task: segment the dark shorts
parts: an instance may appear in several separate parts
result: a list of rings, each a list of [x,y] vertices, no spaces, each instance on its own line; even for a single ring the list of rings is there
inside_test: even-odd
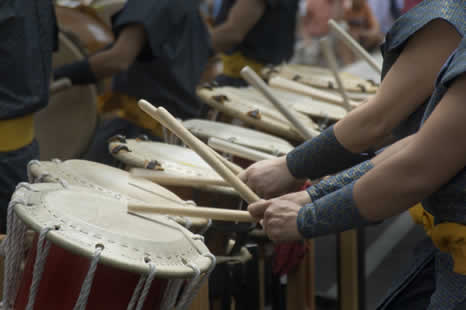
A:
[[[0,233],[6,233],[6,219],[8,204],[17,184],[21,182],[28,182],[27,171],[27,165],[30,160],[37,159],[39,158],[39,147],[37,142],[35,139],[32,143],[24,147],[14,151],[4,152],[0,152]]]

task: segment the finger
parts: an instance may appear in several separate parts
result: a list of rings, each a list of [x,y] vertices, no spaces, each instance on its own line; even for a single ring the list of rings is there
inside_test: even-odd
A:
[[[248,208],[249,213],[255,218],[259,219],[263,218],[264,213],[265,211],[269,206],[271,202],[267,200],[259,200],[259,201],[249,205]]]
[[[247,174],[248,170],[247,169],[243,171],[238,174],[238,178],[245,183],[247,183]]]

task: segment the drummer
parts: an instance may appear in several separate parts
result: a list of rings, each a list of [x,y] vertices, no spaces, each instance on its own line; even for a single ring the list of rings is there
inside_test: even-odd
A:
[[[397,21],[387,36],[384,48],[384,79],[375,97],[312,140],[305,143],[281,159],[259,162],[251,167],[240,177],[263,197],[279,197],[250,205],[249,210],[253,216],[263,220],[264,229],[272,240],[290,240],[315,237],[373,224],[400,213],[421,201],[411,212],[415,221],[423,224],[430,238],[422,242],[416,251],[414,264],[404,273],[399,285],[393,288],[378,309],[432,309],[453,310],[466,309],[466,215],[465,211],[466,201],[466,104],[466,46],[464,17],[465,13],[464,0],[442,1],[426,0]],[[393,131],[399,140],[372,159],[369,154],[371,147]],[[283,195],[296,190],[296,179],[307,178],[314,180],[333,173],[339,173],[312,186],[306,191]]]
[[[55,72],[55,77],[69,77],[74,85],[94,83],[98,80],[113,76],[113,94],[101,97],[100,113],[111,112],[119,117],[103,121],[88,155],[88,159],[109,163],[111,159],[106,150],[107,139],[116,134],[124,134],[128,136],[136,136],[141,133],[149,134],[153,138],[162,137],[162,128],[137,107],[137,100],[143,98],[155,104],[163,106],[176,117],[184,119],[200,116],[200,103],[195,94],[195,88],[199,82],[210,52],[210,44],[208,32],[200,14],[199,1],[168,0],[158,1],[144,0],[146,1],[128,1],[123,9],[112,17],[112,27],[116,40],[113,45],[81,61],[60,67]]]
[[[5,233],[6,227],[6,215],[8,203],[17,183],[27,181],[26,166],[29,161],[39,157],[39,148],[34,136],[34,130],[33,117],[35,112],[47,105],[52,51],[57,44],[55,18],[52,2],[48,0],[38,1],[17,0],[0,2],[0,72],[4,75],[0,79],[0,218],[0,233]]]
[[[220,85],[245,86],[245,82],[241,79],[240,72],[243,67],[248,65],[258,73],[266,65],[276,65],[287,61],[292,57],[294,48],[299,0],[222,0],[219,12],[215,19],[215,24],[211,31],[213,49],[217,52],[222,53],[223,73],[215,79]]]

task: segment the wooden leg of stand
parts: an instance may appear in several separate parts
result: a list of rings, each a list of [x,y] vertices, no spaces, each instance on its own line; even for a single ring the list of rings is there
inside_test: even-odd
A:
[[[315,249],[313,240],[307,241],[308,251],[307,255],[305,258],[307,263],[306,265],[307,269],[306,270],[307,280],[306,284],[307,302],[307,308],[310,310],[316,310],[315,301],[315,258],[314,251]]]
[[[264,249],[262,245],[259,245],[258,250],[258,262],[259,290],[259,310],[264,310],[265,308],[265,256]]]
[[[358,262],[358,245],[357,230],[351,230],[339,234],[338,242],[339,256],[338,254],[339,266],[339,290],[340,310],[359,310],[359,283],[358,279],[359,275],[358,270],[359,265]]]
[[[0,299],[3,299],[3,285],[4,271],[4,267],[5,257],[4,256],[0,256]],[[6,237],[6,235],[0,235],[0,243],[4,242],[3,241]]]
[[[287,293],[287,310],[315,310],[314,301],[314,268],[313,241],[307,241],[308,252],[299,265],[296,270],[288,274]]]
[[[208,280],[207,280],[200,289],[197,295],[193,301],[189,309],[190,310],[209,310],[209,306],[208,285]]]

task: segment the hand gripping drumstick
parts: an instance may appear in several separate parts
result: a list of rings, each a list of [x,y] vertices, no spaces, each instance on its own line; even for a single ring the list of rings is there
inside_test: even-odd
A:
[[[339,25],[331,18],[328,23],[330,27],[345,44],[356,54],[366,61],[377,73],[382,74],[382,68],[364,48],[356,41]]]
[[[128,204],[128,212],[142,212],[163,214],[168,215],[185,216],[207,218],[215,220],[241,222],[255,222],[257,221],[250,215],[248,211],[234,210],[214,208],[185,206],[168,206],[140,203],[136,204]]]
[[[63,78],[54,81],[53,80],[49,88],[49,91],[50,95],[53,95],[66,89],[71,87],[72,85],[71,80],[67,78]]]
[[[301,136],[305,139],[308,140],[313,138],[311,131],[295,116],[290,108],[284,106],[272,93],[268,87],[262,79],[248,66],[246,66],[241,70],[241,74],[244,79],[251,85],[258,90],[279,110],[298,131]]]
[[[213,155],[213,151],[209,148],[201,141],[193,135],[167,111],[163,107],[155,108],[151,104],[144,100],[140,100],[138,104],[141,109],[155,119],[162,122],[166,127],[176,135],[187,145],[197,153],[221,176],[233,187],[248,204],[251,204],[261,199],[231,171],[227,168],[217,156]]]
[[[338,87],[338,89],[342,97],[345,109],[349,112],[352,108],[350,104],[349,98],[344,88],[342,81],[338,72],[337,60],[330,46],[329,42],[327,38],[325,38],[320,40],[324,53],[326,59],[329,67],[331,70],[337,83]]]

